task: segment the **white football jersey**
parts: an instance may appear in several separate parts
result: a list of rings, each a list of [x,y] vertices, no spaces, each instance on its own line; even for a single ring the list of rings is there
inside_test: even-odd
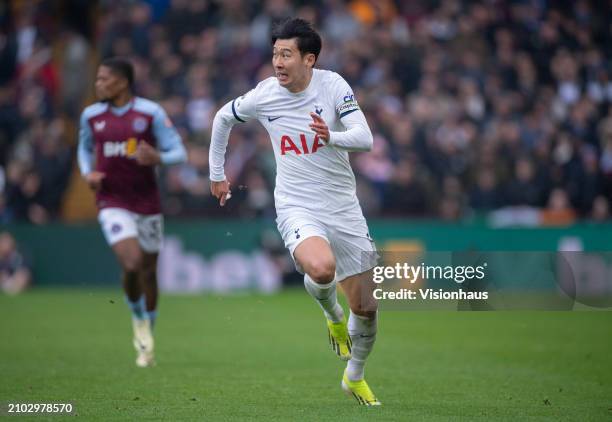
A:
[[[313,69],[312,79],[307,89],[299,93],[293,93],[279,85],[276,77],[271,77],[262,81],[252,90],[232,102],[233,117],[241,123],[256,118],[268,131],[274,150],[277,167],[275,194],[276,207],[278,212],[295,207],[302,208],[327,214],[358,213],[361,217],[361,211],[356,195],[355,178],[350,165],[348,152],[323,141],[308,126],[313,121],[310,112],[318,113],[329,127],[330,132],[341,132],[346,130],[339,119],[359,109],[352,90],[346,81],[335,72]]]

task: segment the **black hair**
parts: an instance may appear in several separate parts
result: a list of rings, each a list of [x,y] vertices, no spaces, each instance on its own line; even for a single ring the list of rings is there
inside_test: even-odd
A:
[[[128,60],[123,58],[117,57],[112,57],[105,59],[101,62],[100,66],[104,66],[109,68],[114,73],[120,76],[125,78],[128,82],[129,89],[133,91],[134,79],[134,69],[132,63]]]
[[[289,18],[278,23],[272,30],[271,41],[273,46],[278,38],[283,40],[297,38],[297,46],[301,55],[313,53],[315,57],[315,63],[320,53],[322,45],[321,36],[316,32],[308,21],[300,18]]]

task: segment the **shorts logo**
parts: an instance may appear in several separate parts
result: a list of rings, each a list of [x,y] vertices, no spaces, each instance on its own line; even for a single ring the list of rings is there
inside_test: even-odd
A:
[[[111,233],[116,234],[117,234],[122,230],[122,226],[118,223],[114,223],[111,227]]]
[[[144,132],[147,128],[148,124],[146,119],[142,117],[137,117],[132,121],[132,126],[134,131],[140,133]]]
[[[296,239],[299,239],[300,237],[299,230],[301,229],[297,228],[299,229],[294,230],[295,236],[296,234]]]

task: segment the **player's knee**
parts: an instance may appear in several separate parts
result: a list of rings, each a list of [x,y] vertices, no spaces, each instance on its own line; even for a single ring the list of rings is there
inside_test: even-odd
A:
[[[316,259],[309,263],[308,269],[307,273],[314,281],[321,284],[325,284],[330,282],[334,280],[335,276],[335,263],[333,259],[327,259],[324,258],[320,259]]]
[[[142,254],[135,253],[131,254],[121,257],[121,262],[123,270],[130,273],[137,272],[142,268]]]

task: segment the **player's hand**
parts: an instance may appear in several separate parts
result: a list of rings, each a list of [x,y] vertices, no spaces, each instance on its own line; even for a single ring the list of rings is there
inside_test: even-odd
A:
[[[93,171],[84,176],[85,180],[89,186],[93,191],[97,191],[101,189],[103,179],[105,178],[106,174],[98,171]]]
[[[309,125],[312,130],[326,143],[328,143],[330,136],[330,132],[328,127],[324,120],[318,114],[311,112],[310,115],[313,120],[313,122]]]
[[[211,181],[211,192],[213,196],[220,200],[220,206],[224,206],[227,200],[231,198],[230,184],[227,180],[218,182]]]
[[[152,166],[157,165],[161,163],[160,156],[157,150],[149,144],[144,141],[139,141],[135,154],[135,158],[138,164],[144,166]]]

